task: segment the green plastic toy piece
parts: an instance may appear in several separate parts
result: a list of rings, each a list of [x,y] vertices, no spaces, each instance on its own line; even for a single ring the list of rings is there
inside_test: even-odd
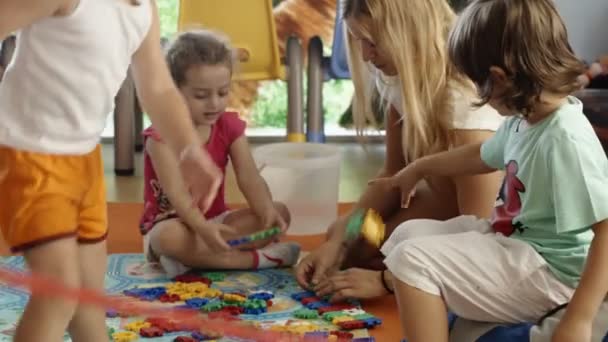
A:
[[[347,223],[346,230],[346,240],[354,240],[358,238],[361,232],[361,231],[365,216],[365,209],[358,209],[350,218]]]
[[[316,310],[306,309],[301,309],[294,312],[294,316],[297,318],[302,319],[315,319],[319,318],[319,314]]]
[[[243,308],[248,309],[256,309],[265,308],[268,306],[267,305],[266,301],[259,299],[252,299],[245,301],[243,304]]]
[[[365,320],[369,319],[376,318],[376,317],[370,314],[360,314],[352,316],[352,317],[357,320]]]
[[[209,272],[202,275],[207,278],[213,282],[220,282],[224,280],[226,275],[224,274],[226,273],[216,272]]]
[[[221,302],[212,302],[203,306],[201,309],[202,312],[212,312],[221,310],[224,306],[225,305]]]
[[[346,316],[346,314],[344,312],[340,311],[335,311],[331,312],[327,312],[323,314],[322,318],[327,321],[331,322],[334,318],[342,316]]]
[[[114,328],[110,327],[107,327],[107,329],[109,340],[113,340],[113,339],[112,335],[116,332]]]

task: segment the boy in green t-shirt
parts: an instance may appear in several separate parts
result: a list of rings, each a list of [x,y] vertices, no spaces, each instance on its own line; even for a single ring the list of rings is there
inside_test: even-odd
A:
[[[554,334],[553,341],[590,341],[592,321],[608,290],[608,190],[608,160],[592,127],[584,115],[580,100],[567,95],[581,86],[576,81],[584,68],[570,48],[565,27],[551,0],[475,0],[464,10],[450,35],[448,50],[454,65],[477,85],[483,103],[488,103],[507,118],[494,137],[482,144],[472,145],[425,157],[410,164],[393,177],[376,180],[388,187],[398,187],[407,195],[423,177],[469,175],[504,170],[505,177],[492,220],[461,216],[444,222],[428,220],[407,221],[398,228],[381,249],[386,256],[385,263],[392,274],[403,326],[410,341],[448,341],[446,310],[471,320],[511,323],[533,321],[560,304],[570,302],[565,315]]]

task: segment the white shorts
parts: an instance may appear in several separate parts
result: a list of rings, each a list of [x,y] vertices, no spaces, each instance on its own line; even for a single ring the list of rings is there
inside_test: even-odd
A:
[[[384,263],[396,278],[406,284],[431,294],[443,297],[449,311],[463,318],[480,321],[507,323],[528,322],[537,320],[550,310],[569,301],[574,291],[556,278],[543,258],[528,244],[522,241],[494,233],[488,221],[471,216],[460,216],[446,221],[426,220],[411,220],[399,225],[380,250],[386,256]]]
[[[156,224],[154,227],[143,236],[143,245],[144,255],[147,260],[151,262],[156,262],[159,260],[159,256],[155,254],[150,246],[150,242],[154,236],[157,236],[163,229],[161,224],[160,230]],[[228,210],[217,216],[209,220],[214,223],[223,223],[226,218],[232,211]]]

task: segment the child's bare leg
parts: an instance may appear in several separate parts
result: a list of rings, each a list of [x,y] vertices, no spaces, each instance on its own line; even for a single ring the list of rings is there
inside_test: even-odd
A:
[[[442,298],[417,289],[406,284],[394,278],[395,293],[397,301],[403,329],[408,338],[408,342],[424,342],[428,341],[439,342],[448,342],[448,333],[447,310]]]
[[[42,341],[57,342],[62,341],[67,327],[75,312],[78,303],[59,298],[33,295],[30,299],[16,329],[14,341],[19,342],[37,342]],[[24,252],[25,258],[31,272],[54,279],[70,287],[80,287],[80,279],[78,257],[78,246],[75,238],[65,238],[40,245]]]
[[[93,244],[80,244],[78,250],[78,256],[81,278],[81,287],[103,292],[104,290],[104,282],[107,264],[106,241]],[[68,329],[73,342],[107,342],[107,332],[105,322],[105,310],[94,306],[80,305],[69,325]]]
[[[150,243],[153,251],[161,257],[167,257],[193,268],[220,269],[239,269],[262,268],[274,266],[287,266],[296,262],[300,247],[291,243],[274,244],[262,249],[255,250],[235,250],[220,254],[210,253],[207,245],[197,234],[177,220],[168,220],[160,223],[153,229]],[[225,218],[224,223],[235,228],[237,232],[237,236],[225,236],[226,240],[247,235],[261,230],[261,224],[255,215],[248,209],[243,209],[232,213]],[[268,239],[243,247],[247,248],[261,248],[268,245],[273,239]],[[278,205],[279,211],[284,214],[284,219],[289,222],[287,210],[284,206]]]

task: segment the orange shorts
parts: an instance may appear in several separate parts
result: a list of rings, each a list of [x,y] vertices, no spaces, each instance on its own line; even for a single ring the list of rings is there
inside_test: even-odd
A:
[[[80,243],[93,243],[103,241],[107,235],[107,215],[103,169],[100,146],[88,154],[78,156],[56,155],[27,152],[0,146],[0,226],[4,239],[13,252],[21,251],[52,240],[69,237],[76,237]]]

